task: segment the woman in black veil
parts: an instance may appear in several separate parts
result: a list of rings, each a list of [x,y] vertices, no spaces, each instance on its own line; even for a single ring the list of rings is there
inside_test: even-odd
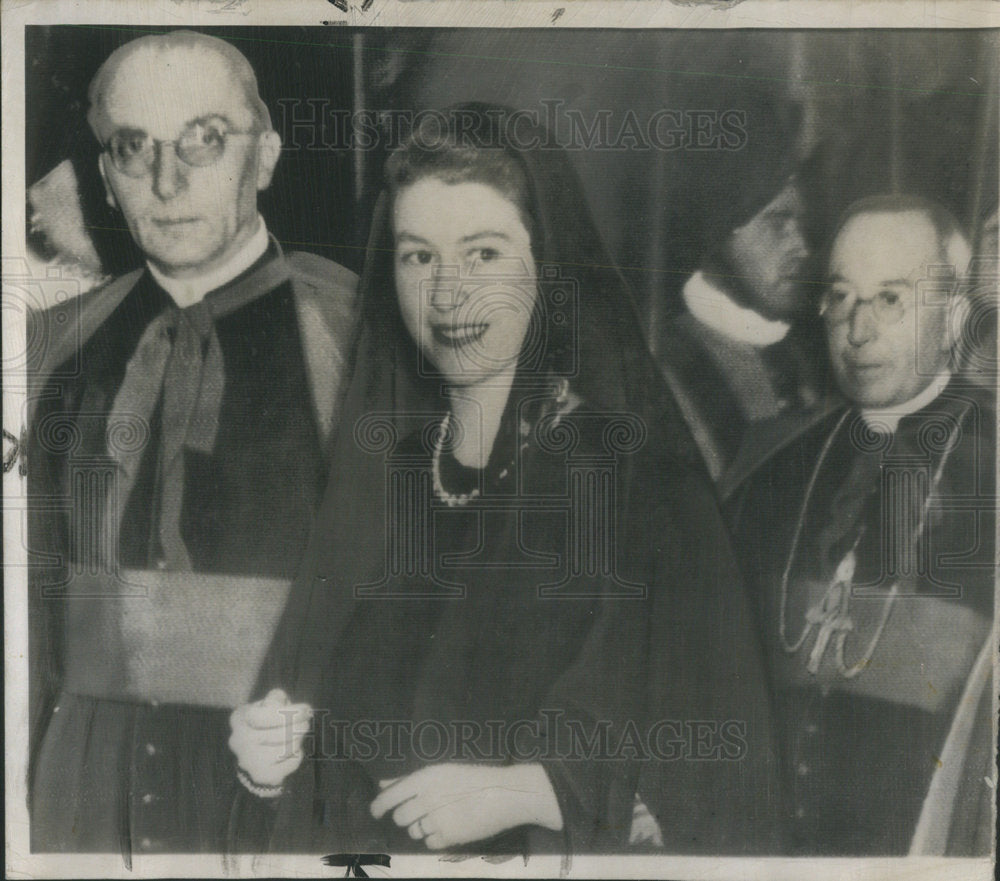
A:
[[[645,346],[629,292],[600,241],[568,156],[526,119],[500,106],[458,106],[428,120],[389,158],[362,274],[363,325],[324,504],[260,681],[261,700],[233,713],[233,745],[251,814],[266,804],[268,847],[280,851],[624,852],[639,839],[678,852],[742,852],[769,847],[773,830],[768,711],[755,632],[707,478]],[[648,823],[644,836],[632,826],[637,808]]]

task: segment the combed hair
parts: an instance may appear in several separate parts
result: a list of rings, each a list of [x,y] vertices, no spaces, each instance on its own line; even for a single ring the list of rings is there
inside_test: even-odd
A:
[[[956,278],[960,280],[964,278],[968,270],[972,255],[971,243],[967,234],[953,213],[940,203],[925,197],[906,194],[883,194],[863,198],[851,204],[841,216],[831,238],[832,243],[852,218],[865,214],[888,214],[919,212],[929,220],[935,230],[939,244],[941,261],[955,269]]]
[[[187,30],[177,30],[168,33],[146,36],[133,40],[116,49],[103,63],[91,82],[88,91],[89,107],[87,117],[88,123],[96,136],[100,139],[99,122],[105,113],[104,98],[107,88],[123,63],[137,51],[147,50],[160,53],[176,49],[204,49],[221,56],[237,82],[261,132],[273,129],[269,111],[259,94],[259,89],[256,76],[245,56],[229,43],[218,38]]]
[[[525,226],[534,242],[536,225],[533,218],[532,197],[527,176],[520,162],[495,140],[484,143],[477,142],[460,129],[459,114],[447,116],[448,124],[443,128],[437,120],[428,120],[418,125],[405,142],[391,153],[385,167],[385,184],[393,199],[405,187],[430,176],[449,185],[470,182],[485,184],[496,190],[517,207]]]

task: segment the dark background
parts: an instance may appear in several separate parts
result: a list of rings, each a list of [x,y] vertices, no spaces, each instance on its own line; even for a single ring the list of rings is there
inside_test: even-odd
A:
[[[705,31],[274,28],[200,28],[231,41],[248,57],[285,148],[272,185],[260,201],[271,231],[289,248],[314,251],[358,270],[385,149],[355,150],[335,140],[332,130],[293,122],[330,109],[404,110],[443,106],[465,100],[490,100],[542,112],[541,101],[559,99],[591,121],[601,109],[613,112],[612,132],[630,107],[642,119],[658,108],[740,109],[777,108],[798,129],[749,131],[750,138],[770,138],[766,149],[808,161],[805,175],[809,235],[818,253],[836,216],[852,199],[875,192],[904,191],[933,196],[948,205],[976,236],[997,200],[997,31]],[[106,272],[117,273],[140,262],[117,213],[106,207],[96,165],[97,147],[85,123],[87,85],[98,67],[116,46],[155,29],[90,26],[31,27],[26,30],[27,95],[26,172],[29,186],[67,157],[74,162],[86,218]],[[678,274],[669,257],[672,232],[663,210],[698,161],[688,150],[594,149],[574,153],[605,239],[634,286],[654,340],[656,325],[677,307]],[[730,160],[724,167],[723,197],[752,181],[755,171],[749,150],[745,169]]]

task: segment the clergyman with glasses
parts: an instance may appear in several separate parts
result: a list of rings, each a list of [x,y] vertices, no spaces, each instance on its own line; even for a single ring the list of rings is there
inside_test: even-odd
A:
[[[326,477],[326,440],[336,419],[355,323],[355,277],[348,270],[316,255],[283,252],[258,212],[257,197],[270,183],[282,147],[247,59],[226,41],[193,32],[176,31],[132,40],[108,57],[91,83],[88,121],[101,146],[100,167],[110,205],[117,207],[147,262],[141,268],[33,318],[28,336],[43,342],[30,372],[34,383],[28,469],[33,510],[28,537],[37,562],[31,577],[32,752],[30,789],[33,850],[123,853],[222,851],[238,781],[227,745],[229,712],[248,696],[302,550]]]
[[[797,853],[816,855],[989,854],[994,790],[991,684],[993,647],[996,393],[955,372],[969,315],[968,287],[969,241],[950,211],[933,202],[912,195],[868,197],[846,210],[833,239],[821,308],[833,374],[845,402],[791,431],[787,421],[762,424],[746,442],[728,480],[729,510],[748,584],[756,595],[770,660],[793,847]]]

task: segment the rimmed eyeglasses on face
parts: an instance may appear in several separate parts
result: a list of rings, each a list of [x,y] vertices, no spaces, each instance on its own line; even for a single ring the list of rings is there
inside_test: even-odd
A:
[[[218,162],[225,153],[227,141],[233,137],[253,137],[257,132],[231,130],[225,121],[217,119],[197,119],[188,124],[177,139],[154,139],[144,130],[125,128],[117,129],[109,138],[105,145],[105,149],[114,167],[124,175],[134,178],[143,178],[151,173],[157,159],[157,145],[172,144],[177,157],[185,164],[194,167],[208,167]]]
[[[906,313],[906,301],[899,291],[887,287],[879,290],[874,296],[860,300],[855,292],[835,284],[827,288],[820,300],[819,313],[829,324],[840,324],[849,320],[861,306],[870,306],[877,323],[884,325],[897,324]]]

